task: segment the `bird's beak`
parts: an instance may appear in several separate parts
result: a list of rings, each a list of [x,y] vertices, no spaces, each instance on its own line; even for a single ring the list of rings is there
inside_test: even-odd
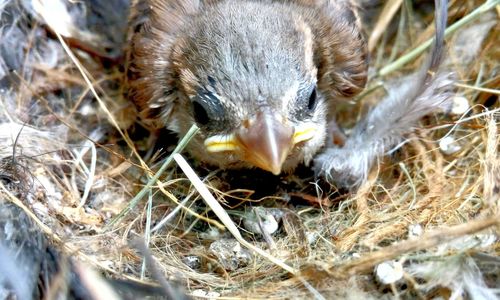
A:
[[[279,115],[269,112],[259,112],[254,118],[245,121],[241,127],[237,129],[234,133],[226,135],[217,135],[207,138],[204,143],[208,152],[232,152],[236,153],[245,161],[255,166],[277,175],[281,172],[282,166],[293,146],[311,139],[317,133],[317,126],[313,123],[307,123],[299,125],[295,128],[287,124],[286,120]]]
[[[254,118],[245,121],[233,134],[225,135],[218,135],[207,138],[204,143],[208,152],[217,152],[228,151],[238,153],[242,159],[255,166],[278,175],[281,171],[283,163],[294,144],[293,142],[294,128],[286,124],[280,116],[270,112],[258,112]]]
[[[247,121],[236,133],[236,141],[243,150],[243,159],[252,164],[260,168],[271,172],[277,176],[281,171],[282,165],[293,145],[293,135],[294,131],[293,127],[287,125],[281,120],[279,120],[279,116],[269,112],[259,112],[254,119]]]

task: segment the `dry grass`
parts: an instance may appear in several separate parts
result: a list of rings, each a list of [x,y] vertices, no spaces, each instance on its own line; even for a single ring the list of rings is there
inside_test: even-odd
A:
[[[486,287],[499,287],[500,169],[498,121],[499,115],[499,5],[495,9],[482,13],[478,20],[449,35],[446,67],[454,70],[458,76],[457,93],[467,99],[471,109],[462,115],[436,114],[426,118],[404,146],[373,170],[367,182],[354,193],[340,194],[302,173],[281,177],[277,187],[261,187],[262,181],[248,182],[254,175],[239,180],[241,172],[227,173],[197,165],[196,170],[212,194],[227,211],[214,211],[214,206],[205,204],[191,183],[173,162],[158,175],[159,164],[172,151],[176,141],[172,139],[145,160],[147,140],[132,106],[123,96],[123,69],[118,66],[105,67],[79,50],[69,48],[61,37],[42,41],[46,27],[33,23],[23,67],[9,75],[14,84],[0,92],[0,159],[11,157],[15,146],[15,158],[33,177],[23,208],[32,211],[49,237],[70,255],[116,277],[150,281],[151,275],[137,251],[128,242],[139,236],[146,240],[159,269],[166,278],[179,281],[190,294],[197,289],[219,292],[223,299],[244,298],[378,298],[385,294],[403,298],[463,295],[473,298],[494,293]],[[371,36],[373,75],[432,36],[432,12],[411,10],[403,4],[410,1],[387,1],[400,8],[369,11],[379,22]],[[421,61],[417,59],[382,77],[374,75],[365,94],[355,105],[344,110],[339,118],[348,126],[385,93],[381,90],[391,79],[418,69]],[[280,230],[273,236],[253,235],[237,227],[251,206],[275,207],[283,215]],[[248,263],[227,271],[209,247],[216,240],[236,237],[244,246],[255,247]],[[401,262],[404,277],[395,283],[385,285],[377,282],[373,269],[385,261]],[[482,1],[450,1],[449,25],[469,15]],[[445,154],[439,147],[439,140],[446,135],[453,136],[459,145],[457,153]],[[200,261],[196,268],[186,265],[186,257],[195,257]],[[169,218],[158,230],[150,230],[164,218]],[[48,57],[57,57],[57,63],[47,64]],[[232,222],[220,216],[229,213]],[[125,208],[127,213],[116,218]]]

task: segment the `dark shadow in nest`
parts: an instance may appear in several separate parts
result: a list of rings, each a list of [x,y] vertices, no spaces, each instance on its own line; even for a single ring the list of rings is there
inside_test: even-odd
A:
[[[283,173],[277,176],[269,172],[259,169],[218,169],[193,159],[188,159],[200,178],[211,176],[217,182],[216,188],[223,192],[238,190],[243,190],[244,197],[248,198],[248,205],[279,206],[292,207],[299,206],[332,207],[347,197],[349,192],[347,189],[338,189],[320,178],[316,177],[311,167],[301,164],[290,174]],[[151,150],[145,149],[139,153],[143,157],[149,157],[152,152],[153,162],[147,162],[154,170],[158,169],[175,147],[178,141],[176,134],[166,129],[162,129],[154,134],[162,137],[157,139]],[[137,124],[130,133],[131,139],[141,144],[146,143],[145,139],[150,133],[143,127]],[[227,207],[234,207],[241,205],[241,200],[237,200],[230,197],[225,198]],[[259,201],[271,197],[273,199]],[[237,196],[238,192],[231,194]],[[247,195],[250,190],[252,195]]]

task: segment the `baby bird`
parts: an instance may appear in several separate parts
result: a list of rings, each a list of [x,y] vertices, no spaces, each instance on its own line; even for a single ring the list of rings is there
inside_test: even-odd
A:
[[[145,120],[150,120],[154,127],[166,127],[182,137],[194,123],[200,127],[200,132],[190,143],[187,149],[197,159],[222,168],[249,168],[256,167],[278,174],[291,171],[301,163],[308,164],[324,145],[337,103],[353,98],[364,88],[367,78],[367,50],[354,5],[348,0],[266,0],[149,0],[136,6],[137,29],[132,40],[131,97]]]

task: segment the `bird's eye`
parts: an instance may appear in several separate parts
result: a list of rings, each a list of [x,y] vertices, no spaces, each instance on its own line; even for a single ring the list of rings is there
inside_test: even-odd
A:
[[[213,130],[224,129],[219,127],[224,126],[224,122],[222,122],[225,118],[226,113],[221,101],[218,96],[211,92],[204,90],[198,93],[195,97],[191,99],[192,107],[192,111],[193,117],[196,123],[201,127],[203,127],[208,130]]]
[[[309,97],[308,106],[307,106],[310,111],[314,110],[315,106],[316,108],[317,100],[317,96],[316,87],[314,87],[311,92],[310,96]]]
[[[196,100],[192,102],[193,108],[193,116],[196,122],[200,125],[207,125],[210,121],[207,110],[206,109],[201,103]]]

